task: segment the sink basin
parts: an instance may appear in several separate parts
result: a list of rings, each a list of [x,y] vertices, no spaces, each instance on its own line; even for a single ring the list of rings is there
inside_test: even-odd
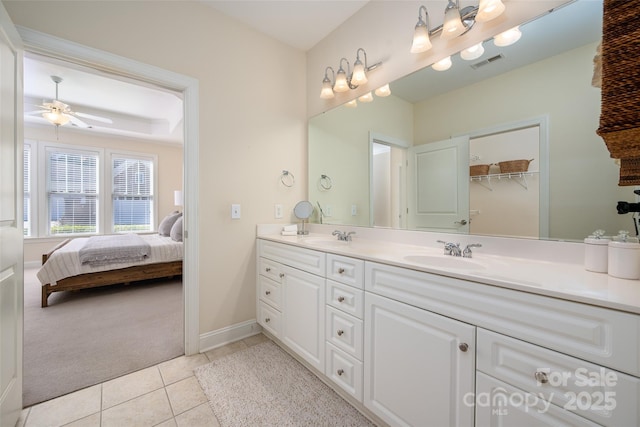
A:
[[[448,256],[448,255],[437,256],[427,255],[410,255],[404,257],[404,260],[408,262],[433,267],[463,270],[484,270],[485,266],[468,258]]]

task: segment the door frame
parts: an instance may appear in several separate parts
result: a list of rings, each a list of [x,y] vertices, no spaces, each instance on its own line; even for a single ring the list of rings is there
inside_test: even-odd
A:
[[[199,353],[199,273],[198,269],[199,255],[199,235],[197,214],[198,206],[199,114],[199,81],[194,78],[83,45],[23,27],[17,26],[18,32],[22,38],[25,51],[82,65],[147,82],[179,92],[183,93],[184,117],[183,179],[184,209],[184,252],[183,275],[184,329],[184,348],[186,356]]]
[[[539,130],[539,234],[538,239],[549,239],[550,214],[549,201],[550,196],[549,159],[549,115],[544,115],[528,119],[505,123],[473,131],[468,133],[456,135],[457,136],[468,136],[469,140],[482,137],[538,126]]]

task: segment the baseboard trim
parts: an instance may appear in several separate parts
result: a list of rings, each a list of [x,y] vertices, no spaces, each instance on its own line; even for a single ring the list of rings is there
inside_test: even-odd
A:
[[[201,334],[199,340],[199,351],[202,353],[227,344],[258,334],[262,332],[262,327],[258,325],[256,319],[251,320],[235,324],[227,327]]]

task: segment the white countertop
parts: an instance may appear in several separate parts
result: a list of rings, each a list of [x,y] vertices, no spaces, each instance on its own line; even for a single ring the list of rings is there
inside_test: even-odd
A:
[[[444,255],[442,248],[370,239],[356,238],[351,242],[341,242],[327,234],[312,233],[306,236],[283,236],[279,234],[261,234],[259,238],[293,245],[305,248],[377,262],[450,277],[583,303],[632,313],[640,314],[640,280],[628,280],[615,278],[605,274],[586,271],[582,264],[488,254],[482,249],[474,250],[472,259]]]

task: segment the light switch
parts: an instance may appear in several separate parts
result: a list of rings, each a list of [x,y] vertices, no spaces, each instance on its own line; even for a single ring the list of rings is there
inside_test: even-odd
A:
[[[283,208],[282,204],[275,204],[274,207],[274,215],[275,219],[279,219],[283,218]]]
[[[356,206],[355,204],[351,206],[351,214],[352,216],[356,216],[357,214],[357,204]]]
[[[231,218],[234,219],[240,219],[241,217],[241,208],[240,204],[232,204],[231,207]]]

